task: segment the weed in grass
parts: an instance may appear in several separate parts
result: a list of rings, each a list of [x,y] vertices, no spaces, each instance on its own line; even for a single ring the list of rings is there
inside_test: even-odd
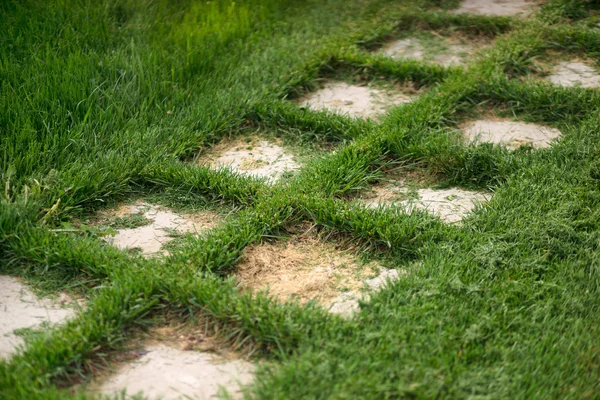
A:
[[[115,219],[109,222],[108,227],[115,229],[133,229],[148,225],[153,221],[145,216],[146,210],[140,212],[134,213],[124,216],[115,218]]]
[[[560,21],[560,19],[567,19],[570,21],[578,21],[590,16],[599,6],[596,1],[580,0],[549,0],[543,4],[544,16],[547,20],[554,21]]]

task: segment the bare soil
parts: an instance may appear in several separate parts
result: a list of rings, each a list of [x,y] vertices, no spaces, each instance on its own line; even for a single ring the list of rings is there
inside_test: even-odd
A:
[[[281,301],[294,300],[304,303],[311,300],[315,300],[332,313],[339,314],[345,317],[351,317],[359,308],[359,300],[367,300],[369,291],[381,290],[391,280],[397,279],[406,272],[382,268],[376,261],[365,264],[358,260],[358,249],[324,240],[317,235],[310,232],[294,236],[288,241],[280,241],[273,243],[264,243],[247,248],[243,257],[237,267],[236,276],[243,290],[268,290],[270,295]]]
[[[372,264],[363,265],[357,259],[356,255],[352,251],[339,249],[332,243],[321,241],[313,234],[295,236],[290,241],[280,241],[273,243],[264,243],[247,248],[242,259],[237,267],[236,275],[242,287],[254,290],[269,290],[269,294],[282,301],[296,299],[303,303],[316,298],[323,306],[329,306],[334,298],[344,291],[359,291],[363,286],[363,280],[375,274],[377,266]]]
[[[394,93],[366,86],[351,85],[344,82],[328,82],[324,87],[317,91],[310,93],[297,101],[302,107],[308,107],[318,110],[328,110],[337,113],[361,118],[374,117],[383,114],[391,107],[412,101],[412,97],[407,94],[401,93]]]

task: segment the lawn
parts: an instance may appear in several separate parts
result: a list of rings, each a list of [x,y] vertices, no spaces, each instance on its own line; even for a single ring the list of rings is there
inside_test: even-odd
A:
[[[527,16],[497,16],[455,12],[461,1],[419,0],[239,0],[97,0],[4,0],[0,10],[0,276],[16,276],[42,297],[67,293],[85,304],[66,322],[23,333],[25,346],[0,362],[0,399],[93,398],[86,385],[124,362],[123,356],[169,326],[199,333],[254,366],[254,378],[243,394],[254,399],[330,398],[591,399],[600,397],[600,90],[594,87],[600,43],[596,0],[547,0]],[[245,290],[240,277],[264,272],[252,281],[272,281],[267,267],[287,263],[291,282],[302,281],[288,263],[306,264],[304,256],[312,254],[324,263],[341,263],[335,286],[287,297],[288,291]],[[541,143],[512,138],[510,144],[465,140],[461,132],[469,122],[481,119],[539,124],[561,136]],[[183,231],[176,225],[163,224],[165,249],[154,255],[106,243],[122,229],[141,229],[159,214],[150,203],[192,220]],[[482,201],[451,224],[425,207],[407,210],[402,204],[430,189],[479,194]],[[347,86],[382,94],[370,111],[352,115],[310,107],[310,98],[321,89]],[[381,271],[395,271],[395,278],[360,300],[351,316],[331,313],[329,291],[347,292],[364,280],[374,262]],[[556,71],[573,63],[590,69],[589,85],[565,85]],[[369,206],[367,200],[399,180],[408,186],[391,206]],[[259,147],[274,159],[245,159],[240,165],[218,164],[219,156],[237,157]],[[407,51],[424,53],[420,59],[390,56],[390,42],[411,40]],[[450,62],[435,55],[455,48],[462,61]],[[294,168],[276,167],[276,180],[267,166],[294,158]],[[114,209],[130,205],[133,214],[116,215]],[[358,106],[349,96],[335,104]],[[261,261],[261,246],[274,255]],[[265,171],[262,177],[246,173],[254,169]],[[335,251],[344,252],[336,259],[326,258]],[[358,261],[345,261],[350,252]]]

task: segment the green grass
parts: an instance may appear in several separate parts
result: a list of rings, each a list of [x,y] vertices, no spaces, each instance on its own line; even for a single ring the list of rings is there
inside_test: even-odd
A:
[[[0,361],[0,399],[85,398],[85,393],[70,390],[71,385],[85,380],[139,332],[156,326],[162,314],[187,318],[203,315],[212,329],[235,347],[251,348],[253,357],[272,360],[260,369],[250,395],[259,398],[573,398],[596,398],[599,390],[600,262],[600,170],[598,162],[600,135],[600,95],[596,89],[561,88],[527,77],[536,73],[536,62],[553,53],[595,59],[600,51],[600,32],[594,27],[597,2],[550,0],[529,20],[451,14],[437,7],[452,8],[458,2],[369,0],[204,2],[188,0],[24,1],[9,0],[0,4],[0,262],[0,273],[20,275],[43,291],[73,290],[87,297],[87,308],[67,324],[25,335],[27,347],[9,360]],[[353,320],[343,320],[312,304],[278,303],[264,295],[241,293],[230,276],[245,247],[262,239],[283,236],[300,221],[309,221],[358,243],[387,266],[406,269],[409,274],[371,297]],[[202,237],[180,237],[170,257],[146,259],[107,246],[92,229],[64,229],[104,208],[147,194],[179,211],[215,207],[235,214]],[[492,190],[494,198],[459,226],[448,226],[423,211],[408,215],[358,207],[347,201],[383,178],[390,165],[420,166],[450,185]],[[307,163],[298,174],[272,187],[261,181],[193,165],[189,160],[221,139],[254,131],[268,132],[293,146]],[[363,82],[412,83],[424,92],[414,103],[390,110],[381,123],[303,109],[288,101],[316,88],[322,79],[355,79],[358,75]],[[493,145],[464,146],[456,125],[482,107],[497,108],[518,119],[560,127],[564,137],[548,150],[511,152]],[[445,68],[416,61],[393,61],[369,51],[387,39],[422,31],[454,32],[495,41],[468,68]],[[118,226],[138,226],[143,220],[120,221]]]

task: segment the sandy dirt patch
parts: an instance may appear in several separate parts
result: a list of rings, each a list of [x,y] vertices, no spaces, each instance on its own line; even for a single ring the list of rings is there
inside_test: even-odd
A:
[[[301,98],[298,102],[301,106],[319,110],[328,110],[337,113],[361,118],[374,117],[383,114],[390,108],[396,105],[400,105],[412,101],[411,97],[405,94],[399,93],[390,93],[386,91],[365,86],[351,85],[344,82],[329,82],[324,87]]]
[[[0,359],[7,358],[16,351],[17,347],[24,343],[23,339],[15,334],[15,330],[30,328],[36,328],[43,323],[55,324],[64,321],[75,314],[75,309],[71,307],[76,305],[75,301],[67,295],[61,295],[56,301],[45,298],[38,298],[18,279],[13,277],[0,275]]]
[[[447,223],[455,223],[459,222],[467,216],[477,205],[487,201],[491,198],[490,194],[474,191],[470,191],[457,188],[442,189],[438,190],[426,188],[416,189],[412,190],[401,181],[397,181],[384,185],[374,187],[372,194],[360,200],[365,206],[375,208],[375,207],[398,206],[406,208],[408,213],[415,209],[426,211],[437,216],[443,221]]]
[[[269,290],[270,295],[282,301],[296,299],[303,303],[314,299],[333,313],[350,315],[358,309],[358,301],[368,290],[380,290],[389,279],[398,279],[398,271],[382,268],[376,263],[363,264],[359,262],[355,252],[351,249],[339,249],[335,244],[321,240],[315,235],[296,235],[290,241],[279,241],[275,243],[265,243],[247,248],[243,257],[237,267],[236,275],[241,287],[254,290]]]
[[[321,304],[328,305],[341,291],[359,289],[362,285],[362,280],[375,273],[371,265],[361,265],[350,251],[338,250],[334,244],[320,241],[314,235],[294,236],[290,241],[280,241],[273,243],[264,243],[248,247],[245,251],[242,259],[238,265],[236,274],[241,286],[253,289],[263,290],[268,288],[270,295],[284,301],[294,298],[303,303],[316,298]]]
[[[455,13],[463,13],[484,15],[493,16],[507,16],[520,15],[525,16],[531,14],[536,4],[534,1],[520,0],[464,0],[461,4],[458,9],[454,10]]]
[[[233,399],[242,399],[241,387],[252,382],[254,370],[254,366],[246,361],[229,357],[220,356],[213,353],[192,350],[187,348],[181,349],[173,343],[160,342],[147,344],[142,350],[137,352],[140,356],[131,362],[119,366],[114,374],[104,378],[101,382],[92,382],[87,388],[88,393],[115,395],[125,390],[129,397],[142,392],[145,398],[152,399],[215,399],[224,387]]]
[[[581,62],[562,62],[553,69],[553,73],[548,76],[548,80],[554,84],[566,87],[570,87],[579,86],[585,88],[596,88],[600,87],[600,76],[598,73],[597,69]]]
[[[217,214],[205,211],[185,216],[181,216],[161,207],[143,202],[139,202],[135,204],[123,206],[116,210],[102,214],[109,217],[123,217],[140,213],[151,222],[141,227],[119,229],[117,235],[105,239],[111,244],[122,249],[140,249],[142,253],[147,256],[163,253],[162,246],[173,239],[171,232],[182,234],[187,233],[200,233],[212,228],[222,218]]]
[[[493,120],[478,120],[466,122],[460,126],[466,138],[472,143],[480,143],[484,142],[500,144],[504,145],[508,148],[513,150],[521,146],[529,145],[535,148],[546,148],[550,146],[553,140],[561,137],[561,132],[557,129],[531,123],[511,121]]]
[[[235,141],[225,141],[214,146],[206,156],[201,158],[200,163],[209,165],[214,168],[228,168],[242,175],[263,178],[270,182],[276,182],[285,174],[298,170],[300,166],[295,160],[293,156],[287,153],[285,149],[278,144],[255,137],[236,139]]]
[[[464,44],[447,43],[447,48],[435,54],[428,54],[428,53],[418,39],[406,38],[385,44],[382,48],[382,52],[395,59],[401,59],[403,58],[428,61],[445,66],[456,65],[463,65],[467,57],[475,52],[474,47]]]

